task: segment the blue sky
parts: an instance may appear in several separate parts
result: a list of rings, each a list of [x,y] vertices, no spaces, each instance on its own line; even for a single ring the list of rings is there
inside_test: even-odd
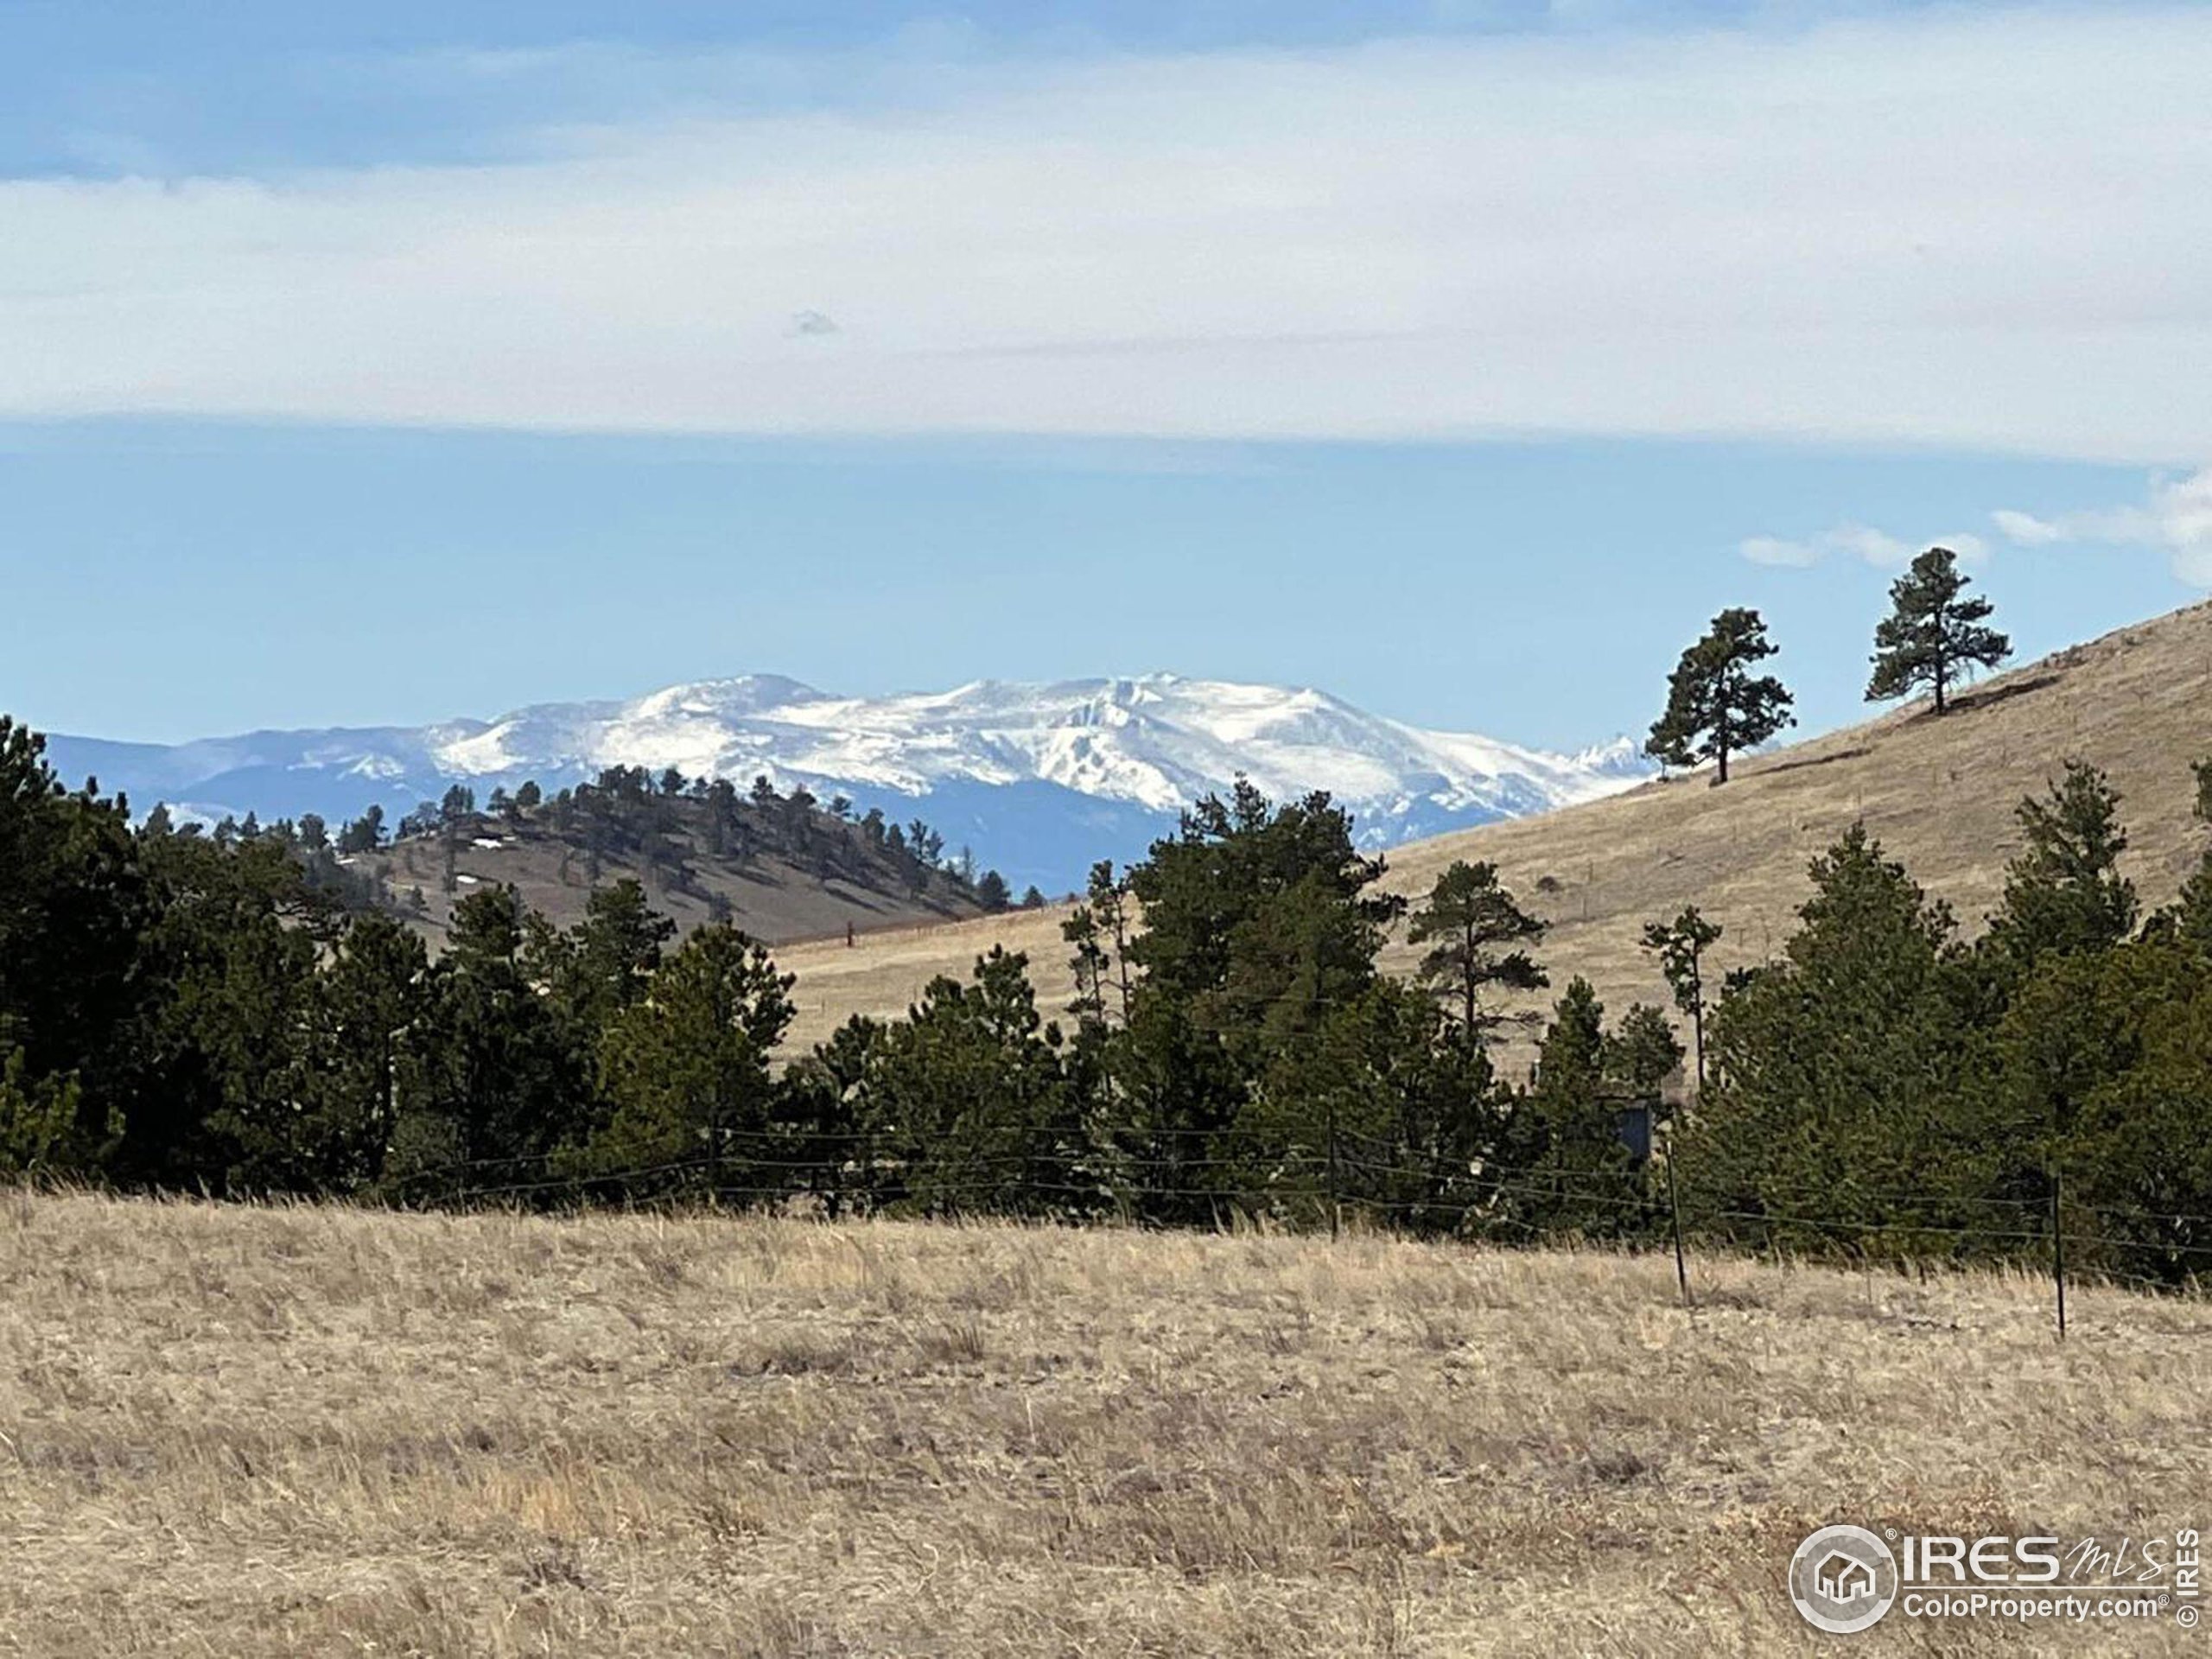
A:
[[[1318,684],[1404,719],[1566,747],[1647,724],[1675,652],[1723,603],[1765,611],[1810,727],[1855,717],[1869,631],[1899,561],[1933,538],[1960,544],[2028,652],[2185,603],[2212,584],[2212,150],[2200,112],[2212,33],[2205,10],[1576,3],[974,5],[955,15],[884,6],[149,6],[14,0],[0,18],[0,706],[58,730],[166,739],[264,725],[413,721],[761,669],[854,692],[1151,669]]]

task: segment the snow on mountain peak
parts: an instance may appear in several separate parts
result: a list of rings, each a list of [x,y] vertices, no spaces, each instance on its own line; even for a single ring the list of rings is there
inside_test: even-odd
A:
[[[1323,789],[1353,812],[1358,841],[1367,849],[1592,798],[1631,785],[1650,770],[1628,737],[1563,756],[1474,734],[1431,731],[1371,715],[1325,691],[1156,673],[1037,683],[979,679],[942,691],[851,698],[771,674],[684,682],[626,701],[542,704],[517,709],[490,721],[459,721],[427,728],[257,734],[175,748],[142,781],[121,775],[122,761],[105,756],[99,772],[137,798],[234,801],[268,817],[305,810],[359,810],[358,795],[373,782],[389,810],[442,795],[453,782],[512,787],[529,779],[553,790],[620,765],[748,782],[757,775],[899,811],[916,804],[955,841],[972,838],[978,858],[1069,883],[1096,856],[1128,857],[1203,793],[1225,791],[1239,774],[1278,801]]]
[[[1621,734],[1609,741],[1587,747],[1569,757],[1575,766],[1599,775],[1642,779],[1652,774],[1653,766],[1645,754],[1643,746],[1630,735]]]
[[[920,797],[950,785],[1051,784],[1087,796],[1171,813],[1243,775],[1278,798],[1325,789],[1360,817],[1363,840],[1387,845],[1401,838],[1387,820],[1434,814],[1508,816],[1598,795],[1644,774],[1627,738],[1564,757],[1471,734],[1427,731],[1370,715],[1319,690],[1152,674],[1041,683],[976,679],[946,690],[861,698],[836,696],[779,677],[753,676],[676,685],[620,704],[537,705],[436,746],[434,757],[442,773],[489,778],[564,768],[585,776],[613,764],[806,784],[817,790],[880,790]]]

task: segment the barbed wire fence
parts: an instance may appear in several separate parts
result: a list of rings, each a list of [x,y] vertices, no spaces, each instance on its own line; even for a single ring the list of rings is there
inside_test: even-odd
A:
[[[2043,1197],[1759,1179],[1751,1193],[1699,1169],[1694,1157],[1662,1144],[1656,1154],[1612,1169],[1503,1169],[1333,1123],[1311,1144],[1240,1142],[1234,1130],[1190,1134],[1191,1152],[1172,1147],[1176,1134],[1086,1133],[1077,1126],[962,1126],[926,1137],[894,1129],[722,1128],[712,1146],[651,1161],[607,1167],[561,1150],[453,1161],[393,1172],[372,1195],[399,1208],[562,1209],[694,1207],[833,1217],[987,1217],[1220,1230],[1244,1222],[1339,1235],[1348,1219],[1368,1230],[1512,1247],[1575,1242],[1672,1255],[1681,1305],[1697,1307],[1693,1259],[1701,1254],[1806,1258],[1910,1270],[2001,1264],[2050,1273],[2059,1337],[2064,1338],[2070,1256],[2074,1281],[2196,1295],[2212,1277],[2212,1215],[2139,1205],[2068,1201],[2055,1174]]]

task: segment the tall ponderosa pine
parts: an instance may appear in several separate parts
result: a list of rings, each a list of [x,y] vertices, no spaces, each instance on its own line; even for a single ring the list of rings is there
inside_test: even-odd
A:
[[[299,865],[273,842],[241,842],[227,850],[203,837],[174,836],[147,855],[147,868],[162,912],[145,939],[138,968],[159,990],[148,1002],[131,1045],[144,1074],[128,1116],[118,1163],[136,1178],[180,1185],[196,1179],[223,1190],[268,1191],[311,1179],[314,1169],[300,1161],[298,1033],[312,1020],[319,956],[334,937],[335,917],[307,892]]]
[[[1548,924],[1523,911],[1498,879],[1494,863],[1456,861],[1438,877],[1427,899],[1410,915],[1407,938],[1415,945],[1434,943],[1423,957],[1417,971],[1423,984],[1456,1001],[1463,1040],[1477,1045],[1506,1017],[1483,1006],[1484,995],[1492,988],[1527,991],[1543,988],[1550,982],[1525,948],[1541,940]]]
[[[2148,937],[2095,953],[2041,958],[2013,1000],[1995,1034],[1999,1107],[2009,1122],[1993,1175],[2008,1195],[2042,1197],[2049,1191],[2047,1171],[2061,1173],[2069,1230],[2068,1262],[2178,1285],[2203,1278],[2207,1234],[2200,1217],[2212,1211],[2212,1141],[2202,1128],[2212,1114],[2212,984],[2200,946]]]
[[[1753,676],[1751,668],[1778,650],[1767,639],[1764,624],[1756,611],[1735,607],[1717,614],[1706,637],[1685,651],[1670,678],[1668,708],[1652,728],[1644,752],[1667,766],[1687,768],[1706,759],[1717,763],[1717,782],[1726,782],[1730,756],[1757,747],[1794,722],[1792,696],[1774,675]]]
[[[1923,687],[1933,689],[1935,713],[1945,713],[1947,690],[1960,674],[1973,668],[1993,669],[2011,655],[2009,637],[1983,624],[1993,607],[1986,598],[1962,596],[1970,580],[1959,570],[1952,550],[1935,546],[1917,556],[1891,588],[1893,613],[1878,626],[1866,701],[1885,701],[1905,696]]]

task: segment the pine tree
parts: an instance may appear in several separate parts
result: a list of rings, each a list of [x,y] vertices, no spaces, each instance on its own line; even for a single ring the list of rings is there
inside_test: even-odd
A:
[[[1993,669],[2011,654],[2009,637],[1983,624],[1993,607],[1986,597],[1962,598],[1970,580],[1959,571],[1955,553],[1937,546],[1921,554],[1890,588],[1893,612],[1878,626],[1866,701],[1885,701],[1905,696],[1924,685],[1933,690],[1935,713],[1946,712],[1946,692],[1960,674],[1974,667]]]
[[[74,1072],[62,1077],[32,1077],[21,1048],[0,1052],[0,1179],[13,1179],[25,1174],[90,1174],[97,1169],[101,1144],[84,1133],[80,1120],[82,1090]],[[119,1117],[106,1138],[111,1140],[122,1129]]]
[[[2068,1246],[2069,1265],[2180,1284],[2202,1278],[2206,1234],[2199,1217],[2212,1211],[2212,1140],[2202,1129],[2212,1113],[2212,983],[2200,947],[2168,938],[2145,938],[2094,954],[2042,957],[2007,1010],[1995,1036],[1999,1101],[2013,1132],[2001,1138],[1996,1174],[2008,1193],[2041,1198],[2050,1192],[2050,1173],[2061,1173],[2069,1229],[2088,1236]]]
[[[1252,1152],[1254,1141],[1291,1135],[1308,1151],[1325,1143],[1324,1126],[1305,1109],[1330,1107],[1329,1091],[1316,1081],[1294,1106],[1276,1090],[1268,1126],[1246,1137],[1238,1118],[1260,1100],[1262,1072],[1281,1074],[1328,1046],[1331,1016],[1356,1004],[1376,982],[1376,955],[1404,901],[1370,891],[1383,866],[1357,853],[1348,814],[1319,792],[1278,810],[1247,780],[1239,777],[1227,800],[1208,795],[1183,816],[1177,834],[1154,842],[1147,858],[1116,881],[1109,864],[1095,869],[1088,899],[1102,944],[1123,926],[1128,934],[1115,956],[1141,972],[1128,976],[1113,1071],[1125,1107],[1125,1149],[1148,1160],[1135,1201],[1151,1220],[1203,1219],[1210,1207],[1189,1192],[1209,1184],[1210,1159]]]
[[[975,884],[975,895],[987,913],[998,913],[1008,908],[1011,899],[1009,889],[1003,877],[995,869],[986,869]]]
[[[306,892],[303,871],[283,849],[263,841],[223,849],[208,842],[179,837],[149,855],[148,870],[160,908],[137,966],[154,990],[133,1046],[141,1073],[118,1159],[137,1179],[181,1183],[197,1179],[217,1189],[294,1190],[313,1184],[313,1173],[299,1165],[294,1147],[302,1033],[310,1022],[317,962],[334,928],[322,906]]]
[[[427,950],[418,935],[391,917],[373,911],[356,917],[319,975],[302,1117],[295,1132],[302,1143],[301,1160],[324,1191],[345,1192],[369,1188],[382,1179],[405,1086],[417,1058],[418,1025],[426,1009],[429,969]]]
[[[149,849],[185,840],[182,836],[134,838],[121,809],[86,794],[67,794],[44,760],[45,739],[0,715],[0,1064],[21,1049],[22,1098],[52,1102],[67,1074],[82,1070],[86,1085],[82,1097],[88,1129],[118,1100],[100,1076],[116,1074],[124,1058],[124,1028],[149,991],[137,966],[154,906],[143,865]]]
[[[1968,1046],[1965,988],[1951,949],[1954,919],[1858,823],[1809,867],[1814,891],[1782,956],[1720,1000],[1712,1022],[1713,1079],[1688,1128],[1681,1160],[1684,1204],[1730,1234],[1833,1249],[1850,1228],[1868,1224],[1942,1225],[1945,1218],[1933,1209],[1979,1138],[1960,1081]],[[1874,1231],[1868,1248],[1926,1249],[1930,1241]],[[1890,1194],[1916,1195],[1893,1206]]]
[[[2171,912],[2171,923],[2181,937],[2201,950],[2212,950],[2212,847],[2208,847],[2200,855],[2198,867],[2183,883],[2177,903]],[[2212,826],[2212,759],[2194,763],[2193,771],[2196,785],[2194,815],[2200,823]]]
[[[342,829],[337,844],[338,851],[345,855],[378,851],[385,843],[385,813],[380,804],[372,804],[362,814]]]
[[[1417,971],[1422,983],[1457,1001],[1462,1040],[1478,1046],[1504,1017],[1481,1006],[1484,995],[1493,987],[1525,991],[1544,988],[1549,981],[1523,947],[1541,940],[1548,924],[1522,910],[1512,895],[1499,881],[1493,863],[1458,861],[1439,875],[1426,901],[1411,912],[1408,940],[1416,945],[1440,940],[1424,955]]]
[[[779,972],[766,950],[731,927],[711,925],[699,929],[652,975],[650,990],[611,1020],[601,1043],[602,1082],[615,1107],[613,1116],[589,1142],[588,1164],[604,1171],[662,1171],[643,1179],[645,1190],[678,1185],[703,1186],[710,1195],[738,1178],[751,1180],[747,1164],[773,1164],[760,1138],[770,1130],[776,1087],[771,1060],[795,1012],[788,995],[794,977]]]
[[[943,975],[931,981],[906,1020],[887,1028],[868,1079],[867,1127],[875,1134],[878,1155],[902,1171],[901,1191],[886,1195],[932,1213],[1076,1208],[1081,1197],[1071,1166],[1085,1143],[1058,1055],[1061,1033],[1039,1020],[1023,955],[996,947],[976,961],[969,985]]]
[[[1121,1012],[1124,1027],[1129,1021],[1134,994],[1129,973],[1131,914],[1128,901],[1131,887],[1128,872],[1117,877],[1112,860],[1096,861],[1089,873],[1086,894],[1090,912],[1096,919],[1102,945],[1111,940],[1111,964],[1116,970]],[[1033,885],[1030,892],[1037,894],[1034,906],[1025,897],[1024,908],[1041,908],[1045,901]]]
[[[1105,1024],[1104,975],[1110,956],[1103,946],[1096,917],[1088,906],[1077,906],[1061,925],[1061,938],[1073,948],[1070,961],[1076,983],[1076,996],[1066,1009],[1077,1019],[1078,1029]]]
[[[556,932],[537,916],[530,918],[525,969],[533,982],[544,986],[553,1004],[576,1025],[587,1041],[646,993],[663,959],[663,948],[677,931],[674,922],[650,906],[644,887],[635,878],[626,876],[589,894],[584,918],[565,932]]]
[[[1793,722],[1791,695],[1775,676],[1751,676],[1751,666],[1777,653],[1757,611],[1738,607],[1721,611],[1703,639],[1684,652],[1670,679],[1668,708],[1652,728],[1644,752],[1665,765],[1687,768],[1705,759],[1717,762],[1717,782],[1726,782],[1730,756],[1756,747]]]
[[[422,1033],[423,1063],[417,1087],[402,1104],[389,1169],[409,1183],[400,1189],[406,1197],[429,1197],[474,1184],[498,1184],[482,1173],[488,1160],[514,1167],[553,1151],[584,1121],[591,1097],[568,1023],[528,977],[522,961],[529,915],[512,886],[474,889],[459,900],[449,918],[447,953],[431,972]]]
[[[1703,918],[1694,905],[1687,907],[1670,923],[1651,922],[1643,928],[1643,948],[1658,953],[1662,972],[1669,986],[1676,1005],[1692,1021],[1697,1082],[1701,1094],[1706,1084],[1705,1022],[1707,1006],[1702,965],[1704,951],[1722,937],[1722,928]]]
[[[1619,1104],[1608,1072],[1609,1042],[1603,1027],[1603,1008],[1588,982],[1579,976],[1569,982],[1541,1045],[1535,1082],[1517,1103],[1510,1142],[1523,1177],[1514,1209],[1526,1225],[1588,1237],[1616,1236],[1635,1230],[1642,1216],[1630,1152],[1618,1137]]]
[[[1612,1033],[1606,1035],[1603,1053],[1603,1070],[1610,1085],[1630,1101],[1656,1105],[1662,1084],[1680,1065],[1685,1053],[1664,1014],[1657,1007],[1639,1002],[1630,1006]]]
[[[2044,798],[2023,800],[2016,812],[2028,845],[2008,865],[2002,908],[1990,921],[1988,945],[2018,966],[2044,952],[2088,953],[2113,946],[2132,933],[2139,912],[2135,889],[2117,867],[2129,841],[2117,813],[2121,798],[2101,769],[2083,762],[2068,761],[2063,777],[2050,783]]]
[[[1291,1033],[1314,1029],[1331,1005],[1354,997],[1372,981],[1385,927],[1403,911],[1402,898],[1368,891],[1383,873],[1383,864],[1357,853],[1349,814],[1320,791],[1278,810],[1246,779],[1238,778],[1227,801],[1208,795],[1184,815],[1177,836],[1154,842],[1147,860],[1128,873],[1127,889],[1143,907],[1144,929],[1122,954],[1145,971],[1144,986],[1183,1002],[1189,1017],[1249,1062],[1277,1049]],[[1095,882],[1090,901],[1096,913],[1103,896]]]

